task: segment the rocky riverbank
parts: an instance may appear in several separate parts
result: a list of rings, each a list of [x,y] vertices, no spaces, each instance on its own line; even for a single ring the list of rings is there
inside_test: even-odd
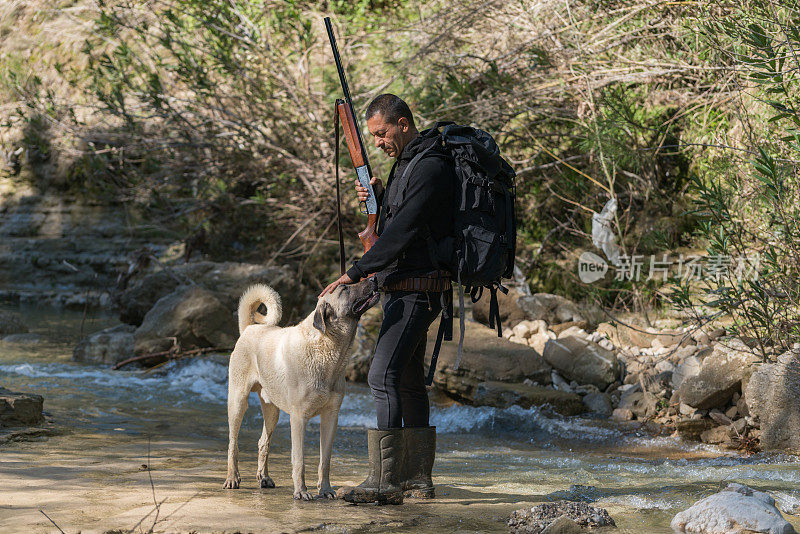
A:
[[[678,320],[656,321],[654,328],[614,321],[600,309],[578,305],[560,296],[513,291],[508,295],[500,294],[504,337],[499,339],[487,326],[488,297],[463,310],[468,319],[461,368],[454,371],[457,341],[444,343],[435,377],[436,390],[456,401],[475,406],[510,407],[548,406],[561,415],[591,414],[629,424],[638,424],[655,433],[676,433],[684,438],[752,452],[761,448],[800,452],[800,373],[796,372],[799,355],[793,350],[764,363],[744,341],[729,336],[719,325],[696,329],[681,325]],[[97,306],[118,312],[121,324],[86,336],[74,349],[74,360],[112,365],[139,356],[149,366],[176,355],[230,350],[237,336],[235,312],[239,295],[250,283],[265,282],[276,288],[283,298],[284,324],[293,324],[313,308],[315,291],[302,286],[291,268],[229,262],[179,261],[182,245],[155,233],[123,209],[89,204],[45,194],[7,181],[0,183],[0,298],[88,309]],[[347,374],[351,381],[364,381],[380,320],[380,310],[376,307],[363,318]],[[19,342],[36,341],[19,318],[8,316],[0,319],[0,339]],[[430,330],[429,354],[436,334],[436,323]]]
[[[455,343],[444,345],[435,381],[436,385],[454,399],[476,405],[523,406],[548,404],[556,411],[566,415],[588,412],[627,424],[639,423],[652,432],[676,435],[750,453],[761,448],[800,453],[800,348],[784,353],[771,362],[764,362],[749,345],[717,326],[702,328],[681,327],[675,320],[662,322],[662,328],[626,325],[621,322],[598,322],[598,310],[585,310],[558,295],[513,293],[501,299],[506,340],[497,339],[486,326],[488,304],[482,300],[472,307],[473,323],[468,323],[462,367],[454,372]]]

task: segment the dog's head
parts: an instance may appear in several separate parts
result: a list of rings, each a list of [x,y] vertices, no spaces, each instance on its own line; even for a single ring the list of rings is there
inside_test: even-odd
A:
[[[364,312],[376,304],[379,299],[379,294],[376,281],[371,277],[355,284],[341,284],[331,293],[327,294],[318,300],[312,325],[324,334],[331,329],[337,329],[336,325],[355,324]]]

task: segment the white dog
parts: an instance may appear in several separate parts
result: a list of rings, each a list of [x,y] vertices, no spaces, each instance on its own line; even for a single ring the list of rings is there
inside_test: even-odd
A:
[[[229,365],[228,404],[229,439],[227,477],[223,488],[238,488],[241,480],[238,470],[238,435],[249,395],[252,391],[258,393],[263,415],[263,432],[258,444],[258,479],[263,489],[276,486],[268,473],[268,457],[270,442],[281,409],[290,415],[292,453],[291,457],[295,499],[311,500],[305,483],[303,442],[306,424],[310,418],[320,414],[320,458],[317,487],[320,497],[335,498],[329,479],[331,451],[345,388],[344,370],[360,316],[378,301],[379,296],[373,279],[368,279],[357,284],[337,286],[336,290],[319,299],[315,310],[298,325],[284,328],[276,326],[281,317],[280,296],[267,285],[253,285],[241,297],[238,310],[240,336],[231,355]]]

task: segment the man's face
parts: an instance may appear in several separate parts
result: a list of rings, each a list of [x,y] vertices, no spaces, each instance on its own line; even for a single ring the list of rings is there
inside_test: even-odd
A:
[[[370,118],[366,122],[368,130],[375,140],[375,146],[381,149],[390,157],[397,158],[408,141],[409,124],[407,119],[404,117],[399,118],[396,122],[387,122],[384,118],[382,113],[378,113]]]

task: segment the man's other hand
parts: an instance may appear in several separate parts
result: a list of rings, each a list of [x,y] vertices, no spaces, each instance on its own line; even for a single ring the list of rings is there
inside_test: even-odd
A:
[[[355,186],[357,193],[358,198],[360,202],[366,201],[369,196],[368,190],[360,184],[360,183],[356,178],[355,182]],[[382,181],[376,177],[372,177],[370,181],[376,196],[380,196],[383,189]]]
[[[335,281],[327,286],[318,296],[318,298],[322,298],[325,294],[332,293],[340,284],[352,284],[353,282],[346,273],[339,278]]]

